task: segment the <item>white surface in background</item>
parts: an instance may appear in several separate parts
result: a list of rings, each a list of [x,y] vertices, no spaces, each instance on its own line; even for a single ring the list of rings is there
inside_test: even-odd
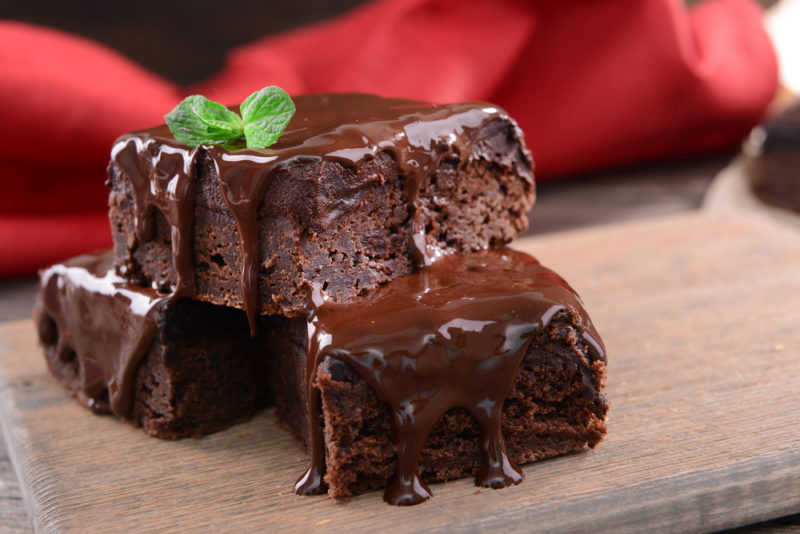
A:
[[[768,11],[765,20],[767,31],[771,37],[777,53],[779,66],[780,78],[782,84],[796,95],[800,95],[800,0],[782,0]]]

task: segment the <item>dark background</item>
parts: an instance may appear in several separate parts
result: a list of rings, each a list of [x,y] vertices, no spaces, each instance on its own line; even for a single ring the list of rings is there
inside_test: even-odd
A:
[[[47,26],[86,36],[103,43],[119,51],[158,74],[184,85],[201,81],[221,70],[226,53],[230,48],[250,42],[259,38],[308,23],[321,21],[365,2],[365,0],[294,0],[275,2],[251,0],[173,2],[169,0],[150,0],[91,2],[75,0],[39,1],[0,0],[0,18],[24,21]]]
[[[220,70],[229,49],[281,31],[324,20],[364,3],[369,0],[291,0],[285,1],[233,0],[226,2],[207,0],[195,0],[191,3],[166,0],[138,0],[125,2],[66,0],[0,0],[0,19],[13,19],[51,27],[92,38],[117,50],[159,75],[184,85],[202,81]],[[764,6],[773,5],[777,0],[757,0]],[[685,0],[689,6],[705,0]]]

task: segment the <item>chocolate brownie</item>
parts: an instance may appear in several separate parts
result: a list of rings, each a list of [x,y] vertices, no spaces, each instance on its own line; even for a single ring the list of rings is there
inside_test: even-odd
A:
[[[284,333],[281,343],[270,344],[271,356],[278,364],[273,383],[278,414],[312,456],[311,467],[295,488],[300,494],[327,491],[336,498],[391,484],[385,498],[393,504],[415,504],[430,495],[423,481],[443,481],[476,472],[479,485],[500,487],[521,481],[521,473],[514,465],[596,445],[605,436],[605,350],[577,295],[560,277],[523,254],[506,249],[447,256],[421,272],[395,280],[351,304],[332,304],[319,291],[309,320],[272,317],[271,330]]]
[[[364,95],[309,95],[294,98],[297,111],[282,138],[272,147],[258,151],[226,146],[188,147],[177,142],[164,126],[123,136],[115,143],[109,168],[110,214],[116,261],[125,276],[144,285],[217,304],[246,309],[252,322],[258,314],[303,315],[307,283],[323,285],[332,301],[345,301],[412,271],[440,255],[502,246],[527,227],[527,215],[535,196],[532,162],[517,124],[503,111],[487,103],[436,105]]]
[[[785,209],[800,213],[800,100],[765,125],[756,127],[744,144],[745,166],[752,190],[763,202]]]
[[[504,249],[448,256],[417,273],[393,281],[349,304],[331,303],[320,286],[313,287],[307,317],[260,316],[256,338],[251,338],[244,311],[202,302],[164,297],[154,290],[133,285],[113,273],[110,253],[80,257],[44,271],[35,316],[50,370],[85,404],[100,413],[111,411],[160,437],[200,436],[248,418],[274,394],[279,417],[311,454],[311,467],[295,488],[300,494],[327,492],[338,498],[389,485],[386,500],[395,504],[415,504],[431,496],[425,482],[449,480],[472,472],[481,486],[500,487],[521,481],[523,475],[516,465],[595,445],[605,436],[605,351],[576,293],[557,275],[523,254]]]
[[[431,496],[425,481],[442,481],[474,472],[477,485],[497,488],[519,483],[524,476],[517,464],[596,445],[605,434],[605,350],[578,296],[559,276],[526,255],[502,247],[527,226],[527,213],[535,197],[531,159],[517,125],[501,110],[482,102],[442,106],[363,95],[312,95],[295,98],[297,113],[276,146],[254,152],[239,145],[188,147],[177,142],[164,126],[120,137],[113,148],[109,174],[113,252],[76,259],[45,271],[35,316],[51,370],[90,408],[114,413],[164,437],[200,435],[248,417],[274,394],[278,416],[309,451],[311,465],[295,485],[295,493],[343,497],[386,485],[385,500],[396,505],[417,504]]]
[[[502,432],[510,460],[518,465],[597,445],[606,434],[605,416],[608,408],[604,395],[605,363],[601,359],[581,358],[588,350],[575,334],[579,327],[574,323],[575,314],[561,311],[535,340],[525,355],[503,407]],[[333,358],[326,358],[318,369],[316,383],[321,392],[326,428],[326,479],[330,485],[329,494],[335,497],[345,497],[388,485],[395,475],[397,467],[390,410],[348,366]],[[454,408],[443,414],[431,431],[422,450],[419,465],[422,481],[439,482],[477,473],[482,461],[480,446],[481,430],[473,416],[464,408]]]
[[[271,399],[267,382],[269,362],[263,348],[267,341],[262,333],[252,339],[244,311],[185,299],[172,301],[151,289],[131,284],[114,273],[111,252],[102,253],[78,257],[43,271],[34,316],[49,368],[54,376],[67,387],[80,402],[98,413],[111,412],[144,428],[149,434],[166,438],[202,435],[219,430],[249,418]]]

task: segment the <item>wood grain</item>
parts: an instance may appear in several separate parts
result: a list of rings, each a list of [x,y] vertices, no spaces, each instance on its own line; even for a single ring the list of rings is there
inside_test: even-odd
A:
[[[96,532],[172,530],[297,531],[312,528],[318,531],[480,531],[500,526],[507,532],[672,531],[712,531],[800,512],[800,238],[797,233],[762,220],[695,214],[530,239],[515,244],[560,273],[580,292],[606,343],[609,355],[609,437],[595,449],[529,465],[522,485],[499,491],[477,489],[469,478],[433,486],[433,500],[408,510],[385,505],[376,491],[342,504],[325,498],[296,498],[289,488],[305,465],[305,456],[274,422],[270,410],[245,424],[199,440],[160,441],[109,417],[95,417],[71,401],[46,371],[29,321],[0,326],[0,414],[11,456],[18,469],[35,529],[41,532]]]
[[[16,474],[14,472],[7,454],[5,443],[0,432],[0,534],[30,534],[30,525],[23,506],[21,491]]]

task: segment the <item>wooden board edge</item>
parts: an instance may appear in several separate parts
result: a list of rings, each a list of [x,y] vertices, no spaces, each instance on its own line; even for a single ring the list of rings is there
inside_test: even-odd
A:
[[[482,532],[499,529],[505,532],[540,532],[555,533],[610,532],[621,533],[683,531],[688,532],[713,532],[800,513],[800,448],[789,448],[720,468],[684,473],[643,483],[614,492],[600,491],[589,493],[568,503],[555,518],[546,510],[551,503],[541,503],[509,510],[501,517],[475,521],[474,517],[466,518],[461,522],[452,523],[439,531]]]
[[[29,474],[31,470],[30,462],[26,459],[24,454],[17,454],[21,449],[22,441],[19,436],[12,434],[12,420],[14,413],[11,400],[13,384],[0,373],[0,437],[4,440],[11,466],[19,482],[18,486],[20,490],[28,521],[35,533],[41,531],[34,523],[32,519],[37,517],[36,511],[42,507],[28,489],[32,487]],[[0,334],[12,329],[0,324]],[[30,320],[13,321],[19,326],[30,322]],[[0,358],[5,351],[5,347],[0,346]]]

